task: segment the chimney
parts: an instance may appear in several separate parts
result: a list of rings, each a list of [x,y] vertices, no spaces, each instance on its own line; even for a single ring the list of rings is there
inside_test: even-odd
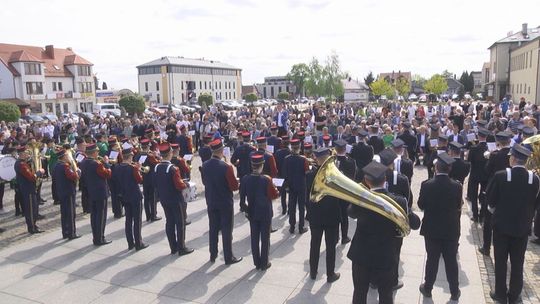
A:
[[[527,23],[523,23],[522,26],[522,35],[525,37],[529,36],[528,35],[528,25]]]
[[[54,46],[52,45],[48,45],[46,46],[45,47],[45,52],[49,58],[54,59],[55,59],[54,48]]]

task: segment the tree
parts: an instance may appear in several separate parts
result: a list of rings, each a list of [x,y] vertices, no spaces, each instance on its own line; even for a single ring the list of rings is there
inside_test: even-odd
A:
[[[369,88],[371,84],[375,81],[372,71],[368,72],[370,73],[364,78],[365,85],[366,84]]]
[[[309,73],[309,66],[304,63],[300,63],[292,66],[291,71],[287,74],[287,78],[292,81],[296,88],[296,92],[295,93],[301,95],[299,96],[304,96],[305,90],[304,92],[306,79],[308,77]]]
[[[444,70],[441,75],[445,78],[453,78],[454,76],[455,75],[451,72],[447,70]]]
[[[251,102],[249,103],[256,101],[258,98],[257,94],[253,93],[250,93],[246,95],[245,94],[244,98],[246,102]]]
[[[205,93],[201,93],[198,97],[198,102],[200,106],[206,109],[208,107],[213,104],[213,97],[211,94]]]
[[[438,74],[434,74],[429,80],[427,80],[423,87],[425,91],[434,94],[438,95],[448,90],[448,85],[446,79],[447,78],[442,75]]]
[[[278,100],[288,100],[289,98],[289,93],[287,92],[280,92],[277,97]]]
[[[121,98],[119,101],[119,105],[124,108],[129,115],[140,114],[144,112],[146,106],[145,105],[144,99],[142,96],[138,95],[129,95],[131,96],[126,96]]]
[[[344,94],[343,82],[342,81],[345,77],[343,72],[341,70],[339,59],[339,57],[334,50],[327,58],[325,66],[323,70],[323,86],[324,84],[323,96],[328,97],[331,99],[334,99]]]
[[[106,82],[103,82],[102,85],[102,90],[107,90],[108,88]]]
[[[411,86],[409,82],[406,78],[402,77],[399,77],[394,84],[395,89],[398,93],[400,96],[404,96],[404,97],[410,92],[411,88]]]
[[[389,98],[392,98],[394,94],[394,89],[391,84],[384,79],[378,79],[372,83],[370,87],[373,94],[373,95],[378,96],[386,95],[388,99]]]
[[[319,63],[318,59],[312,57],[312,59],[308,66],[308,76],[305,83],[305,88],[307,95],[317,97],[323,96],[323,67]]]
[[[18,107],[18,106],[13,103],[2,101],[0,101],[0,121],[11,122],[16,122],[20,119],[21,113]]]

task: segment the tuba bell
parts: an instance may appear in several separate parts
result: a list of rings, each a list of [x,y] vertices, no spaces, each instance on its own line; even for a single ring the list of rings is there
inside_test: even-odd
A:
[[[41,149],[43,144],[35,141],[31,141],[27,145],[29,149],[29,153],[31,156],[31,166],[35,173],[35,174],[42,169],[41,154]],[[37,188],[41,185],[42,181],[41,177],[38,177],[36,183]]]
[[[540,173],[540,134],[539,134],[528,138],[523,141],[523,145],[527,144],[531,146],[532,148],[532,153],[527,160],[526,165],[527,169],[531,170],[537,173],[537,174]]]
[[[319,169],[314,179],[313,185],[310,192],[310,200],[314,202],[318,202],[326,196],[330,196],[347,201],[353,204],[376,213],[386,218],[394,223],[399,233],[400,237],[405,237],[410,233],[410,229],[407,212],[391,198],[384,194],[373,192],[361,184],[357,183],[340,172],[335,163],[335,157],[333,156],[327,159]]]

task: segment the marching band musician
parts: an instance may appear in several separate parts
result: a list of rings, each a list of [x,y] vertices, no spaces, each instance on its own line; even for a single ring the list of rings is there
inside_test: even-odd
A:
[[[67,239],[72,240],[80,237],[76,232],[75,218],[76,216],[76,184],[81,173],[73,169],[68,161],[66,153],[71,153],[65,149],[61,149],[55,153],[58,161],[52,171],[52,176],[56,182],[56,196],[59,200],[60,204],[62,233],[63,239]]]
[[[171,163],[177,167],[180,172],[181,178],[186,182],[190,180],[191,171],[185,159],[178,154],[180,149],[178,144],[171,144],[172,154]],[[184,215],[185,225],[188,225],[192,223],[187,219],[187,203],[185,199],[182,205],[182,211]]]
[[[87,157],[85,153],[86,145],[86,141],[81,137],[76,137],[76,146],[77,144],[75,155],[75,160],[79,168],[80,168],[82,161]],[[84,213],[90,213],[90,208],[88,196],[88,190],[84,181],[85,180],[81,178],[81,174],[78,183],[79,181],[79,189],[81,192],[81,205]]]
[[[203,164],[201,173],[203,183],[205,187],[205,195],[209,220],[209,239],[210,261],[215,262],[218,252],[218,234],[221,230],[225,263],[228,265],[240,262],[242,257],[238,258],[234,257],[232,250],[232,237],[234,213],[233,200],[233,191],[238,190],[239,185],[234,175],[234,171],[231,165],[227,163],[223,160],[223,144],[221,139],[216,139],[209,144],[212,151],[212,158]]]
[[[424,163],[427,169],[428,173],[428,179],[430,179],[434,176],[433,169],[434,165],[432,160],[436,159],[437,153],[437,146],[433,146],[431,143],[432,140],[437,139],[438,141],[440,128],[437,124],[434,124],[430,126],[430,132],[429,137],[426,143],[426,150],[424,153]]]
[[[125,232],[128,245],[128,251],[134,248],[138,251],[147,247],[147,245],[143,243],[141,234],[142,218],[142,201],[143,197],[139,186],[143,181],[143,177],[141,173],[141,165],[138,163],[133,163],[133,152],[132,148],[122,149],[123,162],[117,165],[116,171],[119,178],[119,182],[118,184],[125,210]]]
[[[284,160],[287,156],[291,154],[289,147],[289,136],[285,135],[281,137],[281,147],[274,154],[274,156],[278,172],[278,177],[283,179],[285,178],[284,173],[283,166]],[[285,215],[287,212],[287,194],[286,185],[282,185],[279,189],[280,194],[282,211],[282,215]]]
[[[489,158],[486,164],[486,173],[489,178],[488,183],[488,187],[496,172],[510,167],[509,159],[510,145],[510,140],[511,134],[503,131],[495,134],[495,138],[500,149],[492,152],[489,154]],[[484,255],[489,256],[492,242],[492,222],[491,224],[492,214],[486,211],[483,223],[483,245],[477,250]],[[489,203],[486,199],[485,204]]]
[[[469,162],[465,161],[461,158],[462,152],[464,145],[456,141],[452,141],[449,145],[449,149],[448,154],[456,161],[452,165],[452,169],[449,173],[449,177],[459,182],[463,185],[466,178],[469,174],[471,166]]]
[[[251,170],[250,166],[250,160],[249,158],[252,152],[256,151],[255,147],[254,147],[248,142],[251,137],[251,133],[246,131],[242,133],[243,142],[234,150],[230,160],[232,164],[236,167],[237,171],[237,177],[240,181],[244,175],[249,174]],[[240,201],[240,208],[241,212],[246,212],[243,210],[243,206],[245,206],[245,198],[241,196]]]
[[[31,157],[29,151],[27,151],[25,145],[17,147],[17,151],[19,156],[14,166],[16,174],[16,179],[17,185],[21,194],[24,216],[25,216],[28,232],[32,234],[44,232],[39,229],[36,223],[38,215],[38,207],[36,183],[38,177],[41,177],[44,173],[43,169],[35,173],[29,163]]]
[[[180,148],[179,155],[182,157],[187,154],[191,154],[193,153],[193,149],[191,136],[186,135],[188,132],[185,124],[180,125],[180,134],[177,136],[176,141]]]
[[[353,304],[366,304],[370,282],[377,286],[379,297],[379,303],[384,304],[393,303],[392,293],[395,283],[395,269],[399,263],[395,253],[397,232],[395,224],[386,218],[367,209],[351,204],[348,211],[350,217],[357,219],[357,227],[350,247],[347,256],[352,262],[352,272],[354,289],[353,296]],[[395,201],[406,211],[407,203],[403,197],[392,194],[385,188],[387,167],[380,163],[373,161],[362,169],[364,176],[364,182],[370,190],[387,195]]]
[[[199,155],[201,159],[201,164],[210,159],[212,155],[212,152],[209,146],[208,145],[209,143],[212,139],[212,137],[207,134],[203,136],[203,140],[202,147],[200,147],[199,151]]]
[[[346,147],[347,143],[344,139],[339,139],[334,142],[336,155],[337,165],[338,169],[347,176],[350,180],[355,180],[356,176],[356,165],[355,161],[346,154]],[[349,243],[351,239],[348,236],[348,229],[349,225],[347,211],[349,204],[350,203],[344,200],[339,200],[339,202],[341,213],[341,220],[340,224],[341,228],[341,242],[343,245]],[[338,233],[336,241],[339,240],[339,235]],[[308,189],[312,189],[308,185]]]
[[[263,155],[264,159],[263,174],[268,175],[273,178],[277,177],[277,169],[275,159],[272,153],[266,151],[267,145],[266,137],[258,137],[257,139],[256,137],[257,147],[257,151],[255,151],[251,152],[250,157],[255,153],[259,153]]]
[[[523,268],[525,252],[527,248],[528,236],[535,210],[539,205],[540,199],[539,195],[540,187],[539,178],[532,171],[528,171],[525,166],[527,160],[532,151],[516,143],[511,149],[509,162],[512,167],[496,172],[489,184],[487,190],[487,199],[489,206],[489,210],[492,214],[494,252],[495,264],[495,289],[490,292],[490,296],[495,300],[501,303],[522,303],[519,299],[523,285]],[[509,285],[507,289],[507,266],[509,256],[511,265]]]
[[[322,237],[323,233],[325,237],[326,251],[326,264],[327,282],[331,283],[340,279],[340,274],[335,272],[335,256],[336,246],[339,235],[339,225],[342,219],[341,214],[340,201],[336,198],[329,196],[323,198],[320,202],[315,203],[306,197],[307,217],[309,223],[311,232],[310,253],[309,263],[310,265],[310,279],[315,280],[317,276]],[[330,157],[331,150],[326,147],[322,147],[314,151],[317,163],[317,167],[312,169],[307,173],[306,182],[307,189],[311,189],[316,175],[320,166]]]
[[[290,141],[291,147],[291,154],[284,159],[283,169],[284,173],[285,181],[289,188],[289,204],[288,208],[289,218],[289,226],[290,224],[289,233],[294,234],[296,222],[296,210],[298,205],[299,216],[298,229],[300,234],[307,232],[307,228],[304,228],[306,195],[306,174],[309,169],[309,163],[305,156],[300,155],[300,147],[301,143],[299,139],[293,139]]]
[[[96,144],[89,144],[86,148],[87,157],[81,164],[82,178],[83,178],[88,189],[89,198],[91,209],[91,225],[93,237],[93,244],[96,246],[101,246],[111,243],[111,241],[105,239],[104,235],[105,231],[107,212],[107,200],[108,196],[107,185],[107,180],[111,178],[112,173],[109,167],[108,159],[106,156],[103,162],[97,159],[99,154]]]
[[[487,185],[488,175],[487,177],[486,166],[487,160],[484,156],[484,153],[488,150],[486,141],[487,137],[491,132],[482,128],[478,128],[478,143],[470,148],[467,159],[471,166],[470,174],[468,182],[467,195],[471,203],[471,210],[473,214],[471,220],[475,222],[481,221],[487,211],[485,208],[487,206],[483,202],[485,197],[484,195]],[[480,199],[482,208],[479,214],[478,207],[478,200]]]
[[[274,152],[276,152],[281,146],[281,142],[282,144],[281,138],[277,136],[278,132],[278,128],[276,125],[272,125],[270,128],[271,137],[270,135],[267,139],[267,144],[274,147]]]
[[[181,178],[179,169],[171,163],[172,151],[170,144],[166,141],[158,146],[162,158],[161,162],[156,165],[153,170],[155,175],[153,181],[156,189],[156,193],[160,200],[166,217],[166,232],[169,244],[171,250],[171,254],[177,254],[181,256],[192,253],[194,250],[185,246],[185,235],[186,217],[183,206],[185,202],[182,194],[182,190],[188,188]]]
[[[457,301],[461,294],[459,287],[458,274],[457,254],[460,234],[460,219],[462,203],[462,185],[458,182],[449,178],[448,174],[451,170],[455,159],[451,157],[446,153],[440,153],[435,162],[435,177],[422,183],[418,200],[418,205],[424,212],[420,234],[424,236],[427,255],[424,283],[420,285],[419,290],[426,298],[431,298],[431,292],[436,279],[440,256],[442,255],[445,264],[446,274],[451,294],[451,300]]]
[[[359,130],[357,134],[358,138],[358,142],[353,145],[350,155],[355,160],[356,164],[357,172],[356,177],[356,181],[363,181],[363,174],[362,169],[372,160],[374,155],[374,151],[372,146],[366,143],[366,137],[368,136],[368,132],[364,130]]]
[[[145,138],[140,141],[141,146],[141,150],[140,154],[135,157],[134,161],[141,163],[140,159],[145,158],[141,165],[150,168],[149,172],[143,174],[143,185],[144,207],[147,222],[151,221],[152,222],[161,220],[161,217],[157,217],[157,201],[155,197],[154,185],[153,180],[154,172],[154,168],[159,162],[154,153],[150,151],[150,147],[151,143],[150,139]],[[148,133],[153,135],[153,132]]]
[[[279,193],[273,183],[271,177],[262,173],[264,164],[264,157],[261,153],[256,153],[251,156],[252,173],[243,177],[240,184],[240,194],[247,198],[247,204],[244,208],[247,212],[247,216],[250,222],[251,240],[251,248],[254,264],[257,270],[265,270],[271,267],[271,263],[268,260],[270,241],[270,236],[273,213],[272,200],[278,197]]]
[[[114,218],[118,219],[122,217],[122,202],[119,182],[120,182],[118,178],[116,178],[116,169],[123,160],[121,151],[116,136],[111,136],[108,140],[108,151],[107,155],[111,164],[110,168],[112,173],[112,178],[108,180],[108,184],[110,192],[111,198],[111,202]],[[114,159],[112,156],[113,153],[117,155]]]

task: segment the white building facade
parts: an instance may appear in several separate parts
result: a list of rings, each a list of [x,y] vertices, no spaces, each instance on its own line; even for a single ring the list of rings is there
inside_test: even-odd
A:
[[[237,100],[241,99],[242,82],[241,81],[241,69],[216,61],[200,59],[192,59],[180,57],[163,57],[136,67],[138,70],[138,84],[139,94],[145,97],[146,101],[152,104],[181,104],[196,99],[201,94],[206,93],[212,95],[215,101],[230,100]]]
[[[38,114],[54,114],[59,115],[72,112],[91,112],[95,99],[95,93],[92,63],[74,53],[70,48],[63,49],[55,48],[51,45],[44,48],[40,47],[5,44],[0,44],[0,100],[5,100],[15,103],[25,112],[30,112]]]
[[[291,80],[284,76],[273,76],[264,78],[264,83],[255,85],[256,88],[260,97],[266,99],[276,99],[279,93],[284,92],[288,92],[292,99],[296,92],[296,88]]]

